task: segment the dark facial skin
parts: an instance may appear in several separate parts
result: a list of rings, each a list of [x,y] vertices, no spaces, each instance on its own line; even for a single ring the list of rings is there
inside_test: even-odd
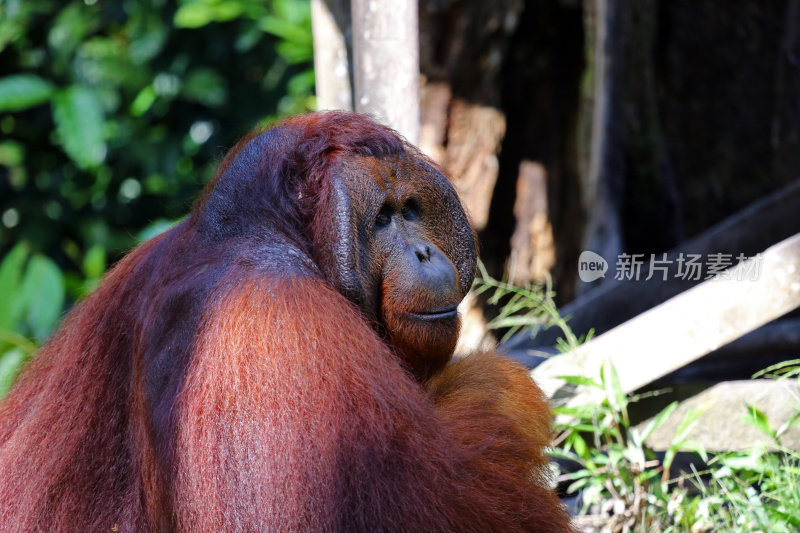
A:
[[[345,287],[344,292],[360,305],[364,314],[376,322],[377,328],[397,350],[418,379],[425,379],[441,368],[451,357],[461,324],[456,308],[471,284],[475,266],[475,249],[474,238],[458,198],[446,178],[431,166],[406,153],[379,158],[351,157],[343,161],[332,183],[337,206],[336,213],[337,234],[347,249],[333,250],[339,266],[339,283]],[[352,272],[351,276],[342,276],[341,272]]]

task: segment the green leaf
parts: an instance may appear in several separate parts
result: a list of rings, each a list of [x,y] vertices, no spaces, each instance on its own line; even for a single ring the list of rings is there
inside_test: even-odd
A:
[[[312,46],[312,36],[303,25],[293,23],[284,19],[271,16],[263,17],[259,22],[259,27],[264,31],[289,42],[295,43],[299,45],[305,45]]]
[[[311,61],[313,58],[313,48],[295,43],[290,41],[282,41],[276,45],[276,51],[290,64],[296,64]]]
[[[26,322],[33,334],[39,342],[44,342],[55,328],[60,318],[64,303],[65,292],[63,276],[57,265],[50,259],[40,254],[35,254],[30,261],[22,285],[22,293],[27,305]]]
[[[208,24],[214,20],[214,11],[210,6],[192,3],[180,6],[176,12],[174,18],[174,23],[177,28],[199,28]]]
[[[55,19],[50,25],[47,40],[50,48],[55,55],[65,60],[71,58],[76,48],[102,25],[99,9],[88,8],[81,2],[64,2]]]
[[[300,25],[310,25],[311,13],[310,3],[302,0],[273,0],[272,6],[277,17],[290,23]]]
[[[24,303],[18,292],[25,262],[29,254],[28,243],[20,242],[5,256],[0,264],[0,307],[0,329],[7,329],[12,330],[16,329],[17,322]]]
[[[791,359],[793,360],[784,361],[770,366],[756,373],[752,376],[754,379],[763,377],[778,378],[788,376],[797,375],[800,371],[800,359]]]
[[[198,28],[206,25],[212,22],[224,22],[232,20],[245,14],[251,6],[244,2],[233,1],[217,2],[213,1],[198,1],[182,4],[175,14],[174,22],[177,27],[186,28]]]
[[[289,79],[287,83],[287,89],[290,94],[297,94],[297,95],[306,93],[312,90],[315,84],[315,75],[313,69],[307,69],[306,71],[296,74]]]
[[[148,85],[141,90],[132,103],[130,107],[131,116],[139,117],[148,111],[156,99],[156,94],[152,85]]]
[[[138,41],[132,41],[129,46],[117,37],[104,37],[96,36],[83,41],[74,60],[75,79],[86,80],[86,84],[92,86],[98,94],[111,93],[118,97],[117,91],[124,87],[132,91],[140,89],[153,77],[144,64],[145,60],[140,59],[138,63],[134,62],[133,44]]]
[[[106,252],[104,247],[100,244],[94,244],[87,252],[83,260],[83,271],[86,277],[93,280],[99,279],[103,274],[106,268]]]
[[[766,435],[774,439],[776,435],[770,426],[769,422],[765,413],[754,406],[747,404],[747,410],[746,421],[753,426]]]
[[[755,472],[763,472],[766,467],[764,460],[764,455],[766,452],[763,448],[760,447],[749,450],[745,453],[735,454],[722,459],[724,467],[719,470],[724,470],[726,467],[739,474],[743,474],[742,470],[749,470]]]
[[[614,366],[611,362],[607,361],[601,365],[601,378],[602,382],[605,387],[606,394],[615,412],[622,415],[621,421],[627,428],[628,424],[628,416],[627,407],[628,405],[627,396],[622,388],[618,375]]]
[[[20,367],[26,358],[25,352],[19,348],[13,348],[0,355],[0,397],[4,396],[10,389]]]
[[[658,428],[678,406],[678,401],[673,401],[658,413],[648,424],[643,431],[641,437],[641,443],[647,440],[654,430]]]
[[[102,106],[92,90],[82,86],[73,86],[57,93],[53,99],[54,109],[54,118],[62,147],[69,157],[81,168],[85,169],[96,167],[105,159],[106,151],[106,145],[103,134],[104,116]]]
[[[183,96],[188,99],[213,107],[223,104],[227,97],[227,92],[225,86],[225,81],[220,74],[213,70],[206,68],[199,68],[188,73],[184,81],[183,88]]]
[[[18,74],[0,78],[0,112],[7,111],[17,111],[27,109],[47,102],[51,97],[53,93],[53,85],[38,76],[31,74]]]
[[[698,423],[699,419],[708,407],[706,406],[700,408],[694,408],[689,410],[684,418],[678,426],[675,435],[672,440],[670,446],[676,448],[683,446],[689,436]]]
[[[558,376],[559,379],[563,379],[567,384],[577,386],[583,386],[590,387],[601,388],[601,385],[595,380],[589,377],[575,375],[571,376],[565,375],[563,376]]]
[[[132,33],[134,39],[130,42],[129,53],[132,61],[137,64],[143,64],[153,58],[162,51],[168,37],[169,27],[156,15],[147,13],[148,15],[130,19],[126,29]]]
[[[794,424],[800,417],[800,410],[793,413],[779,428],[775,433],[775,438],[777,439],[784,435]]]
[[[13,167],[21,165],[23,163],[25,154],[25,148],[21,143],[9,140],[0,142],[0,165],[8,167]]]
[[[771,509],[770,512],[776,515],[780,518],[788,522],[793,526],[797,528],[800,527],[800,517],[794,515],[789,512],[783,511],[779,509]]]
[[[568,486],[566,490],[567,494],[574,494],[582,488],[590,483],[591,480],[588,478],[583,478],[574,482]]]
[[[581,436],[577,434],[573,434],[570,439],[570,443],[571,443],[576,454],[577,455],[582,458],[589,458],[588,447],[585,441]]]

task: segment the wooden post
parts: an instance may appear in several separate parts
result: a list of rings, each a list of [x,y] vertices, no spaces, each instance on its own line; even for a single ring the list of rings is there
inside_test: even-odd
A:
[[[560,376],[576,376],[598,377],[603,363],[611,362],[617,370],[623,392],[631,392],[671,372],[785,314],[800,307],[800,233],[771,247],[758,256],[745,261],[714,278],[704,282],[645,312],[568,353],[550,358],[535,369],[531,374],[549,396],[568,399],[574,405],[586,401],[587,395],[575,396]]]
[[[415,146],[419,140],[419,56],[418,9],[416,0],[398,0],[391,2],[377,2],[373,0],[352,0],[355,107],[356,111],[370,114],[379,121],[393,128]]]
[[[350,5],[348,0],[311,0],[311,7],[317,104],[318,110],[331,109],[353,110],[352,75],[352,63],[350,59],[352,54]]]

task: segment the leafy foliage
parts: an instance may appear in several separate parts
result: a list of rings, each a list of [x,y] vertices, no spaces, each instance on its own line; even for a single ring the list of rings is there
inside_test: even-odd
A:
[[[0,0],[0,259],[0,396],[4,393],[17,368],[53,330],[68,305],[94,288],[108,265],[141,240],[153,236],[184,215],[228,147],[258,123],[314,108],[310,8],[307,0],[201,0],[122,2],[98,2],[94,0]]]
[[[172,220],[184,214],[226,148],[258,122],[306,110],[314,105],[309,3],[301,0],[279,0],[269,3],[240,0],[184,0],[177,5],[163,0],[122,3],[111,2],[35,0],[2,0],[0,8],[0,73],[0,118],[0,254],[7,252],[15,242],[26,241],[68,271],[78,272],[82,255],[93,245],[102,245],[114,259],[136,242],[134,236],[156,219]]]
[[[646,445],[647,438],[677,409],[677,402],[670,403],[646,423],[634,425],[629,416],[629,405],[658,392],[634,395],[624,393],[613,365],[605,364],[597,376],[565,376],[566,383],[576,388],[576,396],[592,400],[585,403],[555,407],[557,438],[550,454],[574,467],[559,477],[568,494],[576,495],[582,506],[581,513],[590,530],[608,532],[673,533],[749,532],[758,531],[781,532],[800,531],[800,453],[784,446],[781,439],[791,427],[798,427],[800,408],[779,427],[774,428],[765,414],[753,406],[746,406],[741,415],[774,443],[771,449],[757,448],[740,452],[720,453],[712,457],[688,438],[703,412],[690,411],[677,427],[669,446],[659,455]],[[557,327],[564,333],[560,346],[564,351],[574,349],[586,340],[575,337],[554,305],[553,294],[548,284],[523,288],[492,279],[482,270],[475,287],[478,292],[493,291],[490,301],[505,303],[489,327],[506,329]],[[792,380],[800,392],[800,360],[791,360],[772,366],[753,376]],[[675,462],[678,452],[693,452],[709,466],[706,470],[676,471]]]
[[[536,284],[523,287],[518,287],[504,280],[495,280],[488,273],[480,260],[478,266],[480,275],[476,280],[473,288],[478,295],[491,291],[491,295],[486,302],[490,305],[500,305],[497,315],[488,324],[489,329],[504,330],[503,342],[522,329],[534,336],[541,328],[558,327],[564,336],[559,338],[557,347],[563,351],[573,349],[593,336],[593,331],[579,338],[575,336],[567,324],[566,318],[561,316],[554,299],[555,295],[549,277],[545,284]]]
[[[64,304],[65,294],[64,279],[60,270],[51,259],[41,254],[31,252],[27,243],[20,243],[11,250],[0,264],[0,291],[14,297],[0,299],[0,397],[7,392],[19,367],[37,348],[39,344],[48,338],[60,318]]]
[[[709,459],[704,451],[686,439],[702,413],[693,411],[684,419],[664,454],[660,457],[644,443],[678,406],[673,401],[641,428],[634,427],[628,415],[629,405],[648,395],[631,396],[623,393],[615,369],[610,365],[604,365],[598,378],[568,377],[567,381],[574,385],[599,391],[600,402],[556,408],[557,420],[556,428],[558,445],[553,451],[553,455],[578,466],[574,471],[562,475],[560,480],[569,483],[567,492],[580,494],[583,505],[582,512],[602,516],[605,523],[605,531],[636,531],[649,532],[672,531],[695,531],[696,517],[681,506],[689,494],[686,474],[673,472],[673,464],[678,451],[695,450],[704,460]]]

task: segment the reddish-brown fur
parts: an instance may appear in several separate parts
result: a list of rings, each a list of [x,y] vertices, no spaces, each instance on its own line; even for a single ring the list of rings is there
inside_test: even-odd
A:
[[[223,162],[217,177],[186,222],[135,249],[110,272],[97,292],[75,308],[0,404],[0,530],[9,531],[570,531],[567,514],[547,483],[547,459],[543,452],[551,437],[548,404],[522,368],[494,354],[481,354],[451,363],[421,384],[413,375],[414,353],[400,357],[379,322],[390,310],[371,314],[382,280],[362,295],[340,268],[330,240],[340,234],[331,219],[342,214],[333,203],[331,169],[359,169],[372,181],[388,168],[411,168],[420,157],[388,130],[354,114],[332,113],[301,116],[282,124],[272,142],[251,160],[236,155],[250,144],[240,143]],[[428,238],[454,262],[463,294],[471,281],[475,248],[464,250],[442,214]],[[413,291],[403,303],[399,291],[381,305],[414,306]],[[456,234],[469,235],[469,228],[457,221]],[[375,273],[369,263],[356,279]],[[370,198],[353,199],[360,210]],[[377,262],[377,253],[369,252],[368,263]]]

